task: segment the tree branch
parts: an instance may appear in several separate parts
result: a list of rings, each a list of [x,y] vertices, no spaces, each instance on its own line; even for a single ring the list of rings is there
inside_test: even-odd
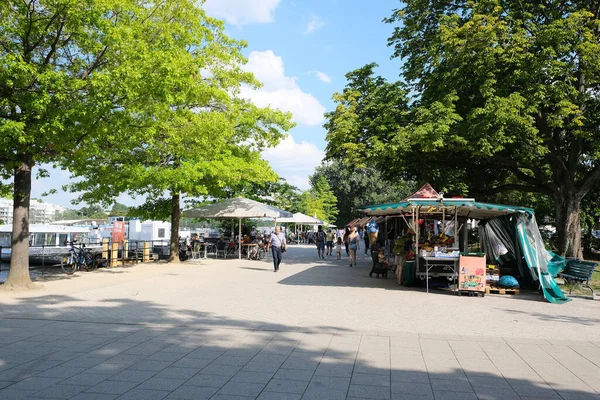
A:
[[[578,191],[579,198],[583,198],[589,191],[600,179],[600,164],[597,164],[595,168],[585,177],[581,186]]]
[[[51,57],[53,56],[56,51],[58,42],[59,42],[65,23],[65,18],[63,18],[57,31],[57,33],[51,45],[51,47],[43,62],[43,65],[47,65],[50,61]]]
[[[490,189],[477,192],[473,192],[473,195],[491,195],[503,192],[510,191],[519,191],[526,192],[539,193],[550,194],[546,188],[538,186],[531,186],[515,184],[505,184],[507,185],[502,185],[495,188]]]
[[[81,79],[86,79],[97,67],[101,65],[101,61],[109,46],[105,46],[104,48],[98,55],[88,70],[85,71],[81,77]]]

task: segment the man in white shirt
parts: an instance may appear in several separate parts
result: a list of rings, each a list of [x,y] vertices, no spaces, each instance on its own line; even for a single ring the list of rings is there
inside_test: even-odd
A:
[[[286,243],[285,235],[281,233],[279,226],[275,226],[275,230],[270,239],[269,246],[272,252],[274,265],[274,272],[278,272],[279,268],[282,258],[282,249],[285,249]]]

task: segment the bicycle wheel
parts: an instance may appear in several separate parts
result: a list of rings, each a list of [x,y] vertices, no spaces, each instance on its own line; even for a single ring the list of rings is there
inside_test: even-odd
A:
[[[61,267],[65,273],[69,275],[73,274],[76,270],[77,268],[77,264],[73,256],[70,256],[67,260],[61,263]]]

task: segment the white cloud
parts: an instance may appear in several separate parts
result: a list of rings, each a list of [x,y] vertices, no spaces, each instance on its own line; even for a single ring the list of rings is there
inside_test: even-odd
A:
[[[314,126],[320,125],[323,121],[326,109],[314,96],[301,90],[297,82],[298,78],[286,76],[282,58],[275,55],[271,49],[263,52],[255,51],[250,54],[245,69],[253,73],[258,80],[264,84],[260,90],[253,90],[249,88],[243,88],[241,95],[253,101],[257,106],[262,107],[270,106],[283,111],[292,112],[294,121],[305,125]]]
[[[273,21],[275,11],[281,0],[207,0],[203,6],[208,15],[225,20],[226,22],[236,26],[253,23],[268,23]]]
[[[269,162],[274,170],[289,183],[303,190],[310,188],[308,177],[314,173],[314,169],[319,165],[324,157],[324,152],[318,149],[314,144],[302,141],[298,144],[290,134],[276,147],[269,149],[263,152],[263,158]]]
[[[305,31],[304,30],[304,34],[309,34],[325,26],[326,25],[324,21],[320,18],[314,15],[313,15],[310,20]]]
[[[317,70],[313,70],[315,71],[310,71],[306,73],[309,74],[315,74],[319,80],[325,83],[331,83],[332,81],[331,77],[325,73]]]

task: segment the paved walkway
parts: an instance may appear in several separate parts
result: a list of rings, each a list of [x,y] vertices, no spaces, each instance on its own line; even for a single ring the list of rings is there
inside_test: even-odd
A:
[[[69,276],[55,275],[48,277],[41,292],[0,293],[0,398],[99,399],[428,399],[600,399],[600,303],[579,298],[565,305],[552,305],[541,300],[538,295],[467,297],[397,287],[392,279],[368,278],[370,259],[361,256],[357,268],[331,258],[317,262],[315,247],[297,246],[288,252],[280,273],[274,274],[268,261],[209,260],[173,266],[157,264],[141,265]]]

